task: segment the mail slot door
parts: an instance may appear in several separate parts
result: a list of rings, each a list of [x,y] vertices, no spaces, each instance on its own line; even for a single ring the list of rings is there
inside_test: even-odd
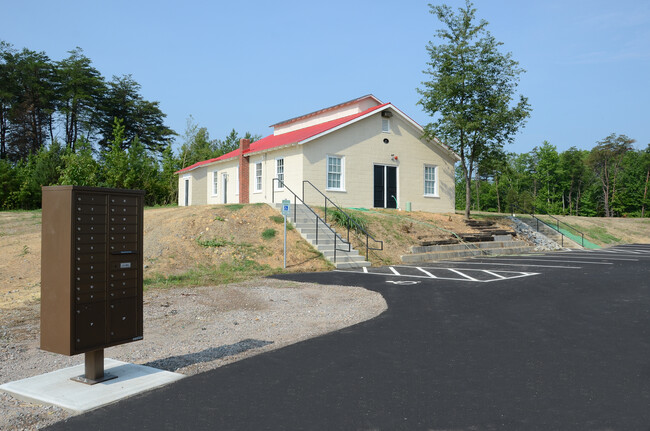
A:
[[[76,197],[75,202],[77,204],[90,204],[88,205],[106,204],[106,193],[76,193]]]
[[[131,234],[138,233],[139,228],[138,225],[111,225],[109,229],[109,233],[112,234]]]
[[[138,202],[138,198],[135,196],[127,196],[111,195],[109,198],[109,204],[111,205],[132,206],[136,206]]]
[[[138,336],[137,301],[137,297],[129,298],[112,301],[109,306],[109,338],[111,342],[134,338]]]
[[[96,214],[102,214],[100,215],[106,214],[106,204],[89,204],[91,205],[83,204],[75,204],[75,210],[76,214],[89,214],[87,215]]]
[[[75,262],[78,263],[82,263],[105,262],[105,254],[102,249],[102,253],[77,254],[75,257]]]
[[[104,222],[98,224],[77,224],[75,227],[75,233],[80,234],[102,234],[106,232],[106,227]]]
[[[138,280],[135,278],[131,279],[110,280],[108,283],[108,288],[111,289],[125,289],[136,288],[138,284]]]
[[[93,273],[98,274],[103,274],[105,270],[105,265],[102,261],[102,263],[79,263],[75,265],[75,274]]]
[[[117,242],[113,243],[109,243],[109,252],[114,253],[118,253],[133,252],[137,251],[138,247],[136,242],[128,242],[126,243]]]
[[[138,220],[136,219],[138,219],[137,215],[111,215],[109,218],[109,222],[113,224],[136,224]]]
[[[75,290],[76,294],[85,293],[101,292],[105,291],[106,283],[102,280],[98,281],[90,282],[79,282],[75,283]]]
[[[134,206],[111,206],[110,209],[109,214],[112,216],[126,216],[137,215],[138,213],[138,207]]]
[[[103,301],[93,303],[79,304],[76,306],[75,327],[75,348],[78,350],[83,350],[102,345],[105,343],[106,327],[106,303]]]

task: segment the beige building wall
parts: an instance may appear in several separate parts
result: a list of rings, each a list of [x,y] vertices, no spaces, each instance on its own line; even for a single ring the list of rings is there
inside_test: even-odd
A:
[[[287,189],[277,189],[278,183],[273,181],[276,176],[276,166],[278,157],[284,159],[284,184],[300,197],[302,188],[302,177],[303,173],[302,168],[302,147],[295,145],[290,147],[268,152],[263,154],[254,154],[249,157],[249,164],[250,174],[249,179],[250,203],[265,202],[271,204],[273,199],[279,204],[283,199],[290,199],[293,204],[293,196]],[[262,163],[262,187],[260,191],[256,190],[256,163]],[[275,191],[271,189],[274,187]]]
[[[207,182],[206,193],[206,204],[212,204],[239,203],[238,172],[238,161],[235,157],[234,159],[214,164],[201,169],[205,169]],[[217,180],[216,195],[214,192],[214,180],[215,174]],[[224,176],[226,177],[225,186],[226,184],[226,193],[224,193]]]
[[[429,143],[420,139],[421,131],[406,121],[395,115],[389,119],[391,129],[386,133],[382,132],[382,115],[378,113],[303,145],[304,163],[304,178],[310,181],[338,205],[345,207],[359,207],[372,208],[374,204],[374,164],[395,166],[397,170],[397,196],[399,208],[406,209],[406,202],[411,202],[412,209],[433,212],[453,212],[455,195],[454,184],[454,159],[443,149],[436,144]],[[327,190],[327,155],[343,156],[344,190],[340,191]],[[424,165],[437,166],[437,196],[431,197],[424,195]],[[315,192],[313,196],[307,195],[306,201],[313,204],[322,205]]]
[[[198,169],[179,175],[179,182],[178,205],[181,206],[185,206],[185,181],[189,179],[189,205],[203,205],[207,203],[206,194],[207,181],[206,176],[206,168]]]

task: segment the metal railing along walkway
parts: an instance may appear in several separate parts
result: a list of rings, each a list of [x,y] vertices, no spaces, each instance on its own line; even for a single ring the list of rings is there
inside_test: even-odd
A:
[[[369,250],[383,250],[383,241],[377,240],[373,237],[348,214],[333,202],[309,181],[305,180],[302,185],[302,197],[300,197],[293,191],[281,180],[274,178],[272,181],[272,203],[275,203],[276,182],[280,187],[293,195],[294,201],[293,209],[294,213],[293,221],[297,220],[297,203],[302,204],[315,218],[315,231],[316,237],[315,241],[318,245],[319,222],[331,231],[334,237],[334,263],[336,263],[336,254],[337,250],[343,252],[350,252],[352,248],[350,240],[350,226],[354,226],[354,230],[361,235],[365,235],[365,244],[366,250],[365,257],[367,262]],[[346,239],[337,233],[327,222],[328,203],[346,217],[347,221],[346,226]],[[304,200],[306,183],[314,189],[324,198],[324,219],[319,216]],[[370,240],[380,245],[379,248],[370,247]],[[337,242],[341,244],[346,248],[338,248]]]

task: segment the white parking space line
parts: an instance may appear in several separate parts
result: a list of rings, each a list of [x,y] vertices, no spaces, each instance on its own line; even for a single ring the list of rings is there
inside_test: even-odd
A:
[[[588,252],[595,253],[599,253],[620,254],[626,254],[624,253],[637,255],[638,254],[646,254],[649,252],[645,251],[640,251],[628,249],[599,249],[597,250],[591,250]],[[580,250],[583,251],[585,250]]]
[[[441,274],[433,274],[432,272],[420,267],[406,266],[402,267],[406,269],[417,269],[424,275],[411,274],[398,271],[393,267],[384,267],[383,269],[388,268],[391,272],[382,272],[382,268],[377,268],[374,272],[372,269],[362,268],[362,271],[346,270],[335,270],[335,272],[356,273],[360,273],[393,277],[397,277],[423,279],[448,280],[457,281],[471,281],[483,283],[525,277],[540,274],[533,272],[509,271],[486,270],[473,268],[451,268],[447,267],[437,268],[429,268],[429,269],[441,271],[443,275],[450,272],[458,276],[441,276]],[[490,275],[494,278],[486,279],[483,277],[476,278],[469,275],[467,272],[472,272]]]
[[[498,278],[502,279],[506,279],[507,278],[499,274],[492,272],[488,270],[483,270],[483,272],[484,272]]]
[[[518,262],[520,261],[549,262],[572,263],[589,264],[610,265],[614,264],[610,262],[605,262],[583,261],[561,260],[543,259],[543,255],[542,257],[531,259],[525,258],[521,258],[514,260]],[[513,260],[506,258],[491,258],[489,259],[502,260]]]
[[[572,254],[564,253],[562,254],[571,258],[578,259],[582,258],[587,259],[598,259],[607,260],[630,261],[638,261],[638,258],[630,258],[612,257],[609,255],[605,255],[599,256],[594,254],[590,254],[586,255],[580,252],[570,253]],[[551,254],[549,255],[545,255],[540,257],[559,257],[556,255]],[[628,255],[631,257],[638,257],[638,255]],[[616,256],[621,256],[620,254]]]
[[[468,279],[472,281],[478,281],[478,280],[463,273],[454,269],[448,268],[451,271],[458,274],[459,275]]]
[[[432,278],[438,278],[432,274],[424,269],[420,267],[417,267],[418,270],[431,277]]]
[[[451,264],[452,263],[456,264],[479,265],[491,265],[504,266],[527,267],[554,268],[579,269],[583,268],[579,266],[572,266],[550,265],[521,264],[500,263],[496,262],[480,262],[458,261],[439,261],[439,263]]]

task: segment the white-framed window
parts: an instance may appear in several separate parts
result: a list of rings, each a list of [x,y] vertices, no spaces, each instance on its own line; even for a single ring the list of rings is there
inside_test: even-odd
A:
[[[433,165],[424,165],[424,196],[433,196],[437,197],[438,195],[437,167]]]
[[[390,122],[389,118],[382,118],[382,132],[385,133],[389,133],[390,131]]]
[[[339,190],[343,191],[345,189],[344,176],[344,157],[340,156],[332,155],[327,155],[327,190]]]
[[[261,192],[262,190],[262,162],[259,162],[255,164],[255,192]]]
[[[275,158],[275,162],[276,178],[280,181],[276,182],[276,189],[281,191],[284,187],[285,173],[285,167],[284,158]]]
[[[212,195],[215,196],[218,194],[218,172],[219,171],[215,170],[213,171],[212,172]]]

